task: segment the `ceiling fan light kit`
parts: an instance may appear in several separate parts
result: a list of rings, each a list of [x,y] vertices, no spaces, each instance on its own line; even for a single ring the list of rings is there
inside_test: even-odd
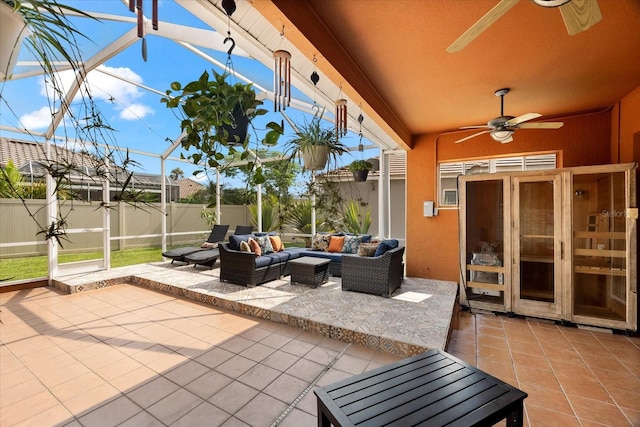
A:
[[[507,143],[512,141],[513,140],[512,136],[514,131],[512,130],[496,130],[490,132],[490,135],[495,141],[503,143]]]

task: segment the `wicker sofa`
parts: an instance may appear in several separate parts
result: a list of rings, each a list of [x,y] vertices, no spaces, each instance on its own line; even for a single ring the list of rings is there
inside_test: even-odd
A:
[[[395,290],[400,287],[403,279],[404,271],[403,257],[405,248],[401,246],[390,250],[383,254],[376,257],[364,257],[349,255],[342,258],[342,290],[362,292],[386,297],[390,297]]]
[[[290,274],[288,261],[294,259],[305,256],[315,256],[330,259],[329,272],[334,276],[339,276],[341,272],[341,262],[342,254],[314,251],[304,248],[288,248],[283,251],[271,253],[257,257],[254,253],[231,249],[227,243],[219,246],[220,258],[220,280],[252,287],[271,281]]]
[[[220,280],[251,287],[277,279],[290,274],[288,261],[294,259],[305,256],[310,256],[330,259],[329,270],[332,276],[342,276],[342,289],[389,296],[398,288],[403,277],[404,267],[403,261],[404,247],[399,247],[388,251],[384,254],[376,257],[362,257],[357,255],[333,253],[312,250],[305,248],[288,248],[283,251],[271,253],[257,257],[254,253],[231,249],[228,244],[219,245],[220,258]]]

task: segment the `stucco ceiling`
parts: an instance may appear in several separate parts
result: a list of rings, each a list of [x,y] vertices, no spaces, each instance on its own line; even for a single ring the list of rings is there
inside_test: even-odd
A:
[[[253,6],[277,28],[282,28],[287,39],[309,58],[317,57],[317,67],[343,89],[353,99],[361,99],[366,108],[375,110],[374,119],[382,122],[391,129],[395,139],[410,146],[413,135],[454,129],[467,125],[483,124],[500,114],[500,100],[494,96],[494,91],[505,86],[512,89],[505,99],[505,113],[514,116],[529,112],[541,113],[546,118],[608,107],[640,85],[640,0],[598,0],[603,19],[591,28],[574,36],[568,34],[558,9],[541,7],[528,0],[522,0],[465,48],[457,53],[447,53],[446,48],[474,23],[497,4],[499,0],[272,0],[252,0]]]

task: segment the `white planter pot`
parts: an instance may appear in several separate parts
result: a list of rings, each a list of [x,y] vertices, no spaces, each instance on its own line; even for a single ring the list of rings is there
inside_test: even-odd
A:
[[[329,152],[329,148],[326,146],[311,146],[305,150],[301,150],[305,169],[314,171],[324,169],[328,159]]]
[[[0,38],[0,80],[5,80],[12,75],[13,69],[16,63],[22,42],[23,38],[30,33],[23,18],[10,7],[3,2],[0,2],[0,28],[2,28],[2,35]]]

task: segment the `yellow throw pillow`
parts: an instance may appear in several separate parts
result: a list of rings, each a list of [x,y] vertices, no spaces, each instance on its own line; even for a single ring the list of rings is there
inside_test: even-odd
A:
[[[343,247],[345,239],[345,236],[331,236],[331,238],[329,244],[328,252],[342,252]]]
[[[239,246],[240,251],[245,252],[251,252],[251,249],[248,243],[249,242],[242,241],[240,244],[240,248]]]
[[[252,253],[253,251],[256,255],[257,256],[261,256],[262,254],[262,250],[259,244],[255,239],[251,238],[249,238],[248,241],[249,246],[251,250]]]
[[[283,251],[284,249],[284,245],[280,237],[281,236],[269,236],[273,249],[276,252]]]

